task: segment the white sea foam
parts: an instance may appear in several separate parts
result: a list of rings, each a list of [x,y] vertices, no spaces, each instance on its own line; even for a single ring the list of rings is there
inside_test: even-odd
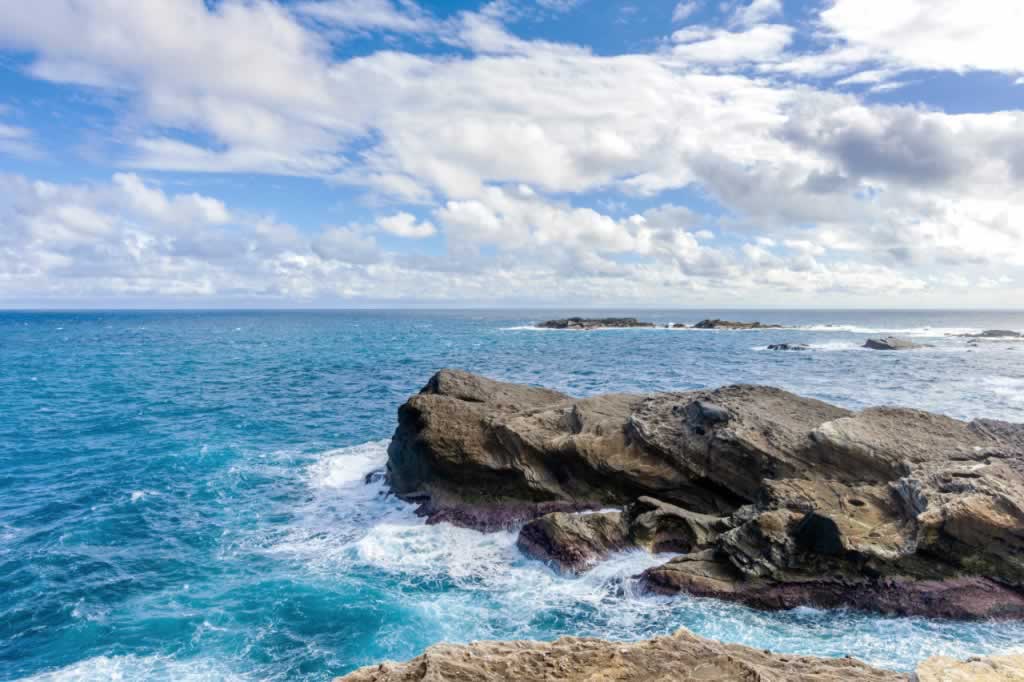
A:
[[[226,670],[216,662],[206,660],[180,661],[166,656],[145,656],[126,655],[122,656],[100,656],[87,659],[59,669],[23,678],[21,682],[128,682],[139,680],[162,682],[213,682],[243,680],[247,678]]]
[[[827,332],[840,332],[870,335],[895,335],[902,336],[936,338],[969,334],[976,334],[981,332],[981,328],[955,327],[933,327],[929,326],[913,327],[867,327],[855,325],[835,324],[799,326],[802,331]]]
[[[318,461],[310,467],[308,474],[312,485],[317,488],[341,488],[356,483],[362,483],[367,475],[384,466],[387,458],[387,447],[390,440],[381,440],[341,449],[333,450],[323,453]]]
[[[1024,377],[996,376],[983,378],[983,385],[1002,399],[1015,404],[1020,404],[1024,405]]]
[[[581,576],[561,575],[543,563],[527,558],[517,549],[515,531],[484,533],[445,524],[428,525],[413,513],[414,507],[387,495],[381,482],[364,483],[364,476],[385,463],[387,440],[324,453],[306,472],[312,496],[307,508],[300,509],[289,533],[268,549],[272,554],[302,557],[302,566],[322,579],[362,579],[388,586],[388,598],[415,615],[379,633],[378,644],[386,649],[392,641],[397,652],[406,652],[404,641],[422,638],[426,627],[430,641],[461,642],[480,639],[548,639],[560,633],[628,640],[642,639],[686,627],[703,636],[784,652],[830,656],[853,655],[885,668],[909,670],[921,659],[940,653],[959,657],[996,652],[1020,643],[1024,629],[1003,624],[963,624],[803,608],[781,613],[766,613],[708,599],[652,596],[638,592],[635,576],[670,557],[640,551],[618,553]]]

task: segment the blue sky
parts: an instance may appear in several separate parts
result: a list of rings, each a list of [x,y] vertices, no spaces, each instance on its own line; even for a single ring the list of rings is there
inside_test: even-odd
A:
[[[571,0],[416,2],[409,0],[40,0],[32,3],[0,0],[0,302],[3,307],[482,305],[1019,307],[1024,298],[1024,112],[1024,4],[1004,0],[650,0],[642,2]]]

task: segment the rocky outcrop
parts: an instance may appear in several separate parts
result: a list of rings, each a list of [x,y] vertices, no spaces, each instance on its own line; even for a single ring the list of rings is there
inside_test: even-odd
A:
[[[705,319],[694,325],[694,329],[720,329],[737,330],[760,329],[773,329],[782,328],[782,325],[770,324],[763,324],[759,321],[751,322],[742,322],[717,319]]]
[[[966,422],[907,408],[874,408],[856,412],[768,387],[740,385],[710,390],[645,395],[615,394],[577,399],[550,390],[496,382],[459,371],[441,371],[399,410],[399,425],[389,449],[388,476],[393,492],[416,503],[430,521],[448,521],[487,530],[527,523],[519,542],[524,551],[571,572],[585,570],[608,553],[628,546],[683,554],[641,576],[643,584],[655,592],[687,592],[737,601],[760,608],[785,608],[805,604],[957,618],[1024,618],[1024,426],[989,420]],[[624,512],[579,515],[575,512],[618,507]]]
[[[806,344],[799,344],[781,343],[779,344],[771,344],[767,346],[767,350],[778,351],[807,351],[812,348]]]
[[[536,325],[538,328],[549,329],[588,330],[607,328],[648,328],[655,327],[655,323],[642,322],[634,318],[591,318],[571,317],[571,318],[552,320],[542,322]]]
[[[908,340],[890,336],[876,339],[869,339],[864,343],[863,347],[869,349],[876,350],[889,351],[908,350],[929,347],[925,345],[912,342]]]
[[[908,675],[877,669],[850,658],[831,659],[791,655],[779,655],[743,646],[725,644],[697,637],[684,629],[675,634],[635,643],[610,642],[596,639],[567,637],[548,643],[524,641],[500,642],[477,642],[467,645],[439,645],[406,663],[387,663],[366,667],[339,679],[345,682],[504,682],[510,680],[544,680],[550,682],[632,682],[639,679],[648,682],[734,682],[740,680],[756,680],[763,682],[908,682]]]
[[[504,682],[508,680],[543,680],[549,682],[730,682],[745,680],[761,682],[987,682],[1013,682],[1024,679],[1024,656],[998,656],[972,659],[962,662],[944,656],[925,660],[913,675],[878,669],[851,658],[824,658],[774,653],[739,645],[732,645],[701,638],[684,629],[672,635],[634,643],[610,642],[596,639],[567,637],[551,642],[512,641],[508,642],[476,642],[465,645],[438,645],[406,663],[386,663],[365,667],[337,680],[341,682]]]

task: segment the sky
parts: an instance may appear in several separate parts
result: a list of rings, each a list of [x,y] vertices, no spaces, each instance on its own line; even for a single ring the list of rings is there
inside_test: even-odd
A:
[[[454,0],[0,0],[0,307],[353,307],[368,306],[753,307],[1024,307],[1024,2],[1015,0]]]

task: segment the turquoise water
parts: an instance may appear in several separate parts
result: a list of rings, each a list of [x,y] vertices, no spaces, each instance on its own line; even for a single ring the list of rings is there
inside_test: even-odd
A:
[[[886,402],[925,408],[961,417],[989,416],[1024,422],[1024,343],[984,342],[976,348],[945,334],[990,328],[1024,329],[1024,313],[730,312],[728,317],[798,325],[799,329],[744,332],[621,330],[579,333],[523,329],[529,324],[564,312],[212,312],[0,313],[0,679],[324,679],[385,658],[407,659],[434,642],[582,634],[632,640],[688,626],[700,634],[777,650],[832,656],[851,654],[880,665],[907,670],[924,656],[981,654],[1024,645],[1024,625],[936,622],[804,609],[771,615],[706,600],[636,595],[630,577],[661,558],[625,553],[581,578],[560,577],[519,555],[510,532],[486,535],[442,525],[426,527],[407,508],[362,477],[382,465],[397,406],[442,366],[461,367],[504,379],[542,384],[578,394],[696,388],[740,381],[772,384],[853,407]],[[927,350],[888,354],[858,349],[865,337],[890,330],[936,346]],[[723,311],[646,312],[646,320],[691,322]],[[770,353],[763,346],[779,341],[812,343],[809,353]]]

